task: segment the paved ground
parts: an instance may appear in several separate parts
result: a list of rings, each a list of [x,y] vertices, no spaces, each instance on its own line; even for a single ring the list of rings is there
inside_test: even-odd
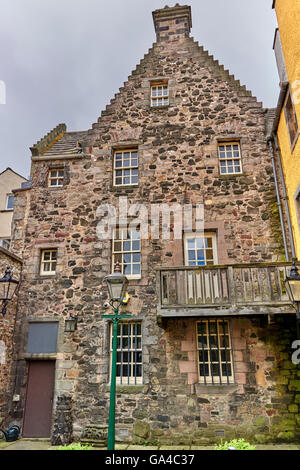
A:
[[[8,443],[0,440],[0,450],[54,450],[57,448],[51,446],[50,441],[41,439],[37,440],[25,439],[21,439],[12,443]],[[152,446],[142,446],[123,444],[116,444],[116,450],[127,450],[131,451],[140,450],[207,450],[212,450],[215,448],[212,446],[166,446],[162,446],[158,447]],[[284,444],[280,445],[276,444],[272,445],[257,445],[256,448],[258,450],[300,450],[300,443],[298,444]],[[96,448],[95,446],[95,450],[106,450],[106,448]]]

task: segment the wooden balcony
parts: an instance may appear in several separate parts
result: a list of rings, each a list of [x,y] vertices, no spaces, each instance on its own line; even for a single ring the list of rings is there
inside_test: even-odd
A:
[[[157,287],[159,298],[158,317],[190,317],[194,316],[245,315],[295,313],[285,290],[284,280],[292,264],[287,263],[259,263],[253,264],[220,265],[200,267],[169,267],[157,269]]]

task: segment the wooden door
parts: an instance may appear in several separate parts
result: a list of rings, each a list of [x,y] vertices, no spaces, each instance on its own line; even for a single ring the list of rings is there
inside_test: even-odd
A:
[[[29,366],[27,388],[22,437],[30,438],[50,438],[53,401],[54,386],[55,376],[55,361],[30,361]]]

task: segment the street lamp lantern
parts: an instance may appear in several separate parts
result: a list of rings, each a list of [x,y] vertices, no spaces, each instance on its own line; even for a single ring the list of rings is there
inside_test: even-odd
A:
[[[286,278],[284,282],[285,282],[285,287],[291,302],[295,307],[296,311],[297,327],[297,335],[300,340],[300,276],[299,271],[296,265],[296,260],[294,257],[292,266],[289,274]]]
[[[0,279],[0,300],[2,300],[2,308],[1,312],[3,316],[6,314],[6,309],[8,301],[12,300],[14,294],[18,286],[19,283],[20,282],[12,278],[11,273],[10,267],[8,266],[5,272],[5,273],[4,277]]]
[[[120,265],[117,261],[115,268],[115,272],[105,277],[106,282],[108,286],[110,301],[112,305],[115,301],[121,303],[125,296],[128,283],[126,276],[121,273]]]
[[[125,318],[130,318],[131,314],[125,314],[119,313],[119,309],[126,294],[126,290],[128,283],[126,276],[121,273],[120,265],[117,261],[114,273],[113,273],[105,277],[108,286],[110,299],[109,302],[113,309],[114,313],[111,315],[102,315],[102,318],[111,320],[113,327],[113,340],[112,349],[111,372],[110,395],[109,417],[108,430],[107,450],[114,450],[115,446],[115,418],[116,396],[116,374],[117,352],[117,331],[119,322]]]

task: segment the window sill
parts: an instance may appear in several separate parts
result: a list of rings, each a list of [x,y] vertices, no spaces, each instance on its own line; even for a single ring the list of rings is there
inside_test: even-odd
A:
[[[144,389],[144,385],[143,384],[131,385],[132,384],[127,385],[123,385],[117,384],[116,387],[116,393],[121,394],[136,394],[143,393]],[[106,390],[109,391],[110,391],[110,385],[106,385]]]
[[[138,188],[140,186],[137,184],[133,185],[127,185],[117,186],[113,185],[111,188],[112,190],[117,191],[127,190],[134,189]]]
[[[216,385],[218,384],[199,384],[198,382],[195,386],[196,396],[200,396],[204,394],[226,394],[235,392],[239,386],[235,383],[223,384]]]

